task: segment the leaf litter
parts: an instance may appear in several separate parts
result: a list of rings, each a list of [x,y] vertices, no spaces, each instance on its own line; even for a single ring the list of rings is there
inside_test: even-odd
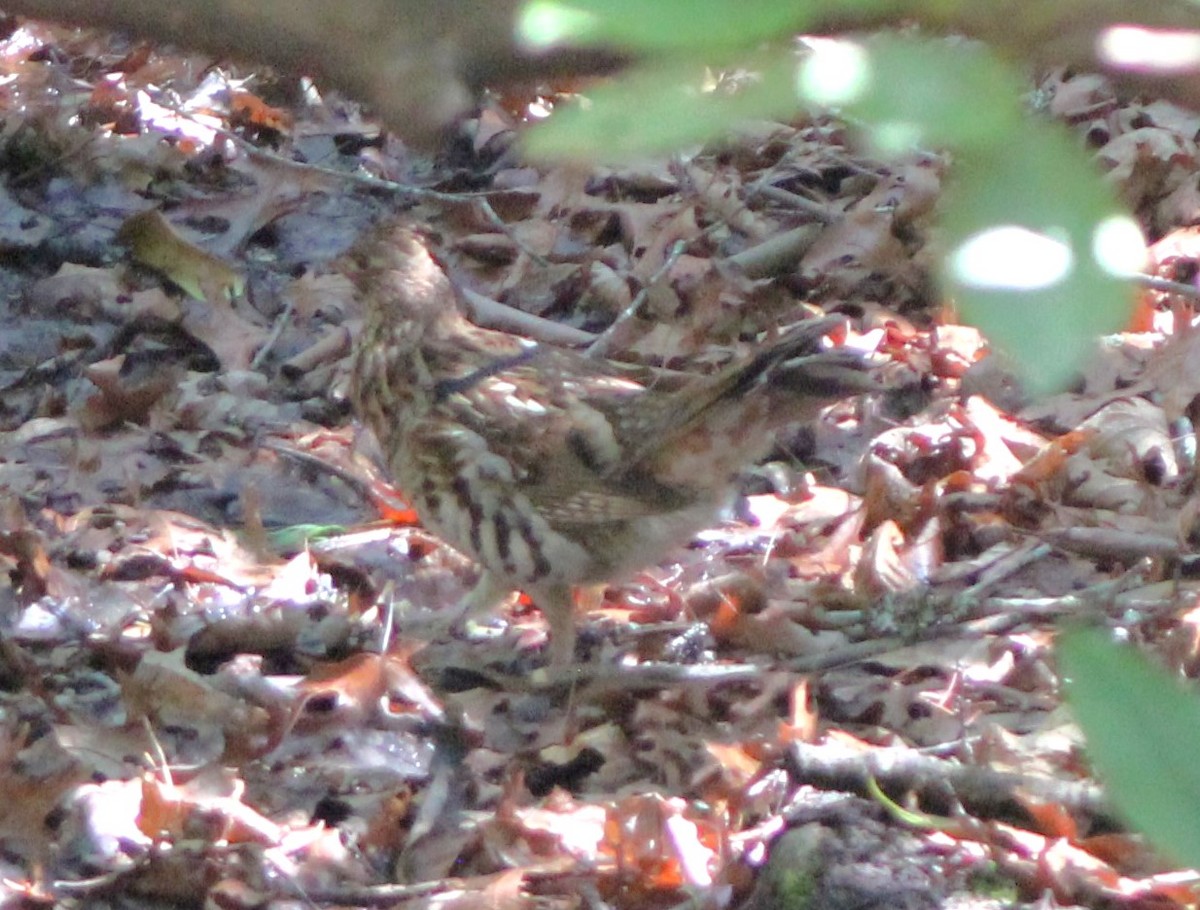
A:
[[[29,23],[8,38],[0,160],[7,176],[0,348],[0,787],[4,901],[118,904],[637,907],[776,907],[805,887],[816,906],[942,906],[1000,879],[1014,902],[1192,906],[1192,891],[1127,834],[1092,835],[1118,824],[1085,772],[1049,655],[1054,619],[1086,612],[1131,622],[1177,667],[1195,672],[1193,457],[1176,440],[1195,396],[1190,299],[1147,285],[1140,328],[1106,340],[1074,391],[1028,404],[977,332],[954,324],[931,288],[929,243],[945,162],[930,153],[887,164],[864,159],[836,120],[759,124],[680,160],[614,169],[530,168],[505,150],[521,119],[490,95],[458,129],[457,158],[423,162],[343,98],[293,104],[272,80],[153,51],[118,55],[105,37]],[[486,634],[464,639],[449,628],[476,570],[422,529],[380,473],[344,402],[347,356],[361,317],[338,258],[381,214],[403,206],[435,229],[477,319],[557,343],[589,344],[664,376],[712,369],[800,312],[841,311],[853,325],[844,342],[876,359],[895,390],[835,406],[747,475],[738,507],[669,562],[581,599],[587,665],[570,688],[539,683],[542,617],[516,598]],[[1102,79],[1056,72],[1044,79],[1051,110],[1082,133],[1155,240],[1150,276],[1176,284],[1194,279],[1194,161],[1194,117],[1165,103],[1120,104]]]

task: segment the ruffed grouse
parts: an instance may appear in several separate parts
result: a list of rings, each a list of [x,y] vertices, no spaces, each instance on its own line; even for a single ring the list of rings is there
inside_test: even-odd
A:
[[[400,222],[390,223],[352,251],[350,269],[365,308],[365,326],[353,365],[351,396],[360,418],[376,434],[394,478],[428,529],[480,563],[484,577],[470,599],[474,609],[517,589],[527,593],[549,621],[552,662],[562,666],[574,652],[573,586],[610,581],[655,562],[714,520],[737,470],[769,450],[775,427],[808,419],[830,401],[873,388],[873,379],[859,356],[820,347],[836,318],[809,320],[754,355],[672,389],[640,384],[614,364],[472,324],[460,314],[452,285],[414,230]]]

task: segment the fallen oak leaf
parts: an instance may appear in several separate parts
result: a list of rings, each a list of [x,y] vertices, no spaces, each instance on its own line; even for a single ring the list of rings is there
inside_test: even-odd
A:
[[[282,841],[284,829],[241,801],[245,791],[245,783],[238,779],[227,780],[227,794],[203,792],[212,784],[202,776],[185,785],[177,785],[170,781],[161,781],[147,773],[141,779],[141,803],[137,818],[138,827],[146,836],[155,840],[194,838],[202,831],[205,840],[213,843],[275,845]]]
[[[255,354],[266,343],[268,335],[266,330],[244,319],[236,312],[228,299],[222,295],[217,295],[205,301],[186,301],[183,306],[182,327],[198,340],[206,344],[217,356],[222,366],[231,372],[250,369]]]
[[[186,371],[182,361],[159,358],[149,364],[144,357],[132,359],[123,354],[89,365],[83,373],[98,391],[88,397],[77,415],[82,427],[89,432],[96,431],[125,422],[143,423],[154,405],[175,389]]]
[[[710,887],[720,878],[727,854],[726,831],[718,820],[703,817],[684,800],[648,794],[629,796],[607,807],[603,827],[604,839],[599,845],[599,856],[612,859],[618,875],[635,887],[656,891],[672,890],[684,887]]]
[[[441,721],[445,715],[442,707],[412,669],[408,659],[414,649],[406,646],[386,654],[360,653],[337,663],[318,665],[299,686],[299,695],[293,715],[293,724],[316,719],[345,726],[356,725],[375,720],[380,713],[390,718],[406,715]]]
[[[223,736],[226,760],[233,760],[260,755],[277,743],[280,736],[281,714],[225,692],[215,686],[210,680],[186,666],[184,648],[169,653],[149,652],[143,656],[133,674],[119,674],[118,679],[129,714],[157,723],[165,719],[174,724],[184,723],[199,728],[217,728]]]

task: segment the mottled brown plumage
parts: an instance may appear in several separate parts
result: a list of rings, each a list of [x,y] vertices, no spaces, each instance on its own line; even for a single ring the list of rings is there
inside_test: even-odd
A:
[[[727,495],[735,471],[768,452],[775,427],[812,418],[829,401],[872,388],[871,375],[858,355],[820,348],[836,319],[809,320],[757,353],[714,374],[691,378],[679,388],[641,384],[614,364],[473,325],[459,313],[453,287],[416,232],[396,222],[377,232],[352,255],[355,282],[367,313],[354,364],[351,395],[359,416],[378,438],[394,478],[428,528],[481,565],[485,577],[471,599],[479,607],[516,588],[528,594],[550,622],[553,662],[562,664],[573,656],[572,586],[611,581],[657,561],[711,522]]]

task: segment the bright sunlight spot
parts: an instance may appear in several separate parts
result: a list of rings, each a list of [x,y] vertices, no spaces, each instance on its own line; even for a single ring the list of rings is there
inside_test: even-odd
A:
[[[596,19],[594,14],[549,0],[535,0],[524,6],[519,15],[516,27],[516,36],[519,43],[531,49],[544,49],[565,43],[592,30]]]
[[[869,55],[861,45],[852,41],[810,37],[806,37],[803,42],[811,48],[811,53],[801,62],[797,75],[797,85],[802,97],[815,103],[827,106],[843,105],[854,101],[866,90],[871,74]]]
[[[919,125],[910,121],[897,121],[880,122],[872,141],[872,146],[884,155],[895,155],[909,153],[921,145],[923,134]]]
[[[1125,277],[1144,271],[1147,263],[1147,250],[1144,237],[1137,223],[1130,216],[1118,215],[1107,218],[1098,224],[1093,234],[1092,242],[1093,256],[1101,268],[1114,276]]]
[[[1200,66],[1200,33],[1192,31],[1172,30],[1158,30],[1126,25],[1116,25],[1103,30],[1097,39],[1097,53],[1101,60],[1108,64],[1125,68],[1175,72],[1193,70]]]
[[[1017,225],[1003,225],[988,228],[967,238],[950,257],[948,263],[951,274],[962,285],[984,289],[1026,291],[1050,287],[1068,277],[1074,265],[1074,256],[1069,242]]]

